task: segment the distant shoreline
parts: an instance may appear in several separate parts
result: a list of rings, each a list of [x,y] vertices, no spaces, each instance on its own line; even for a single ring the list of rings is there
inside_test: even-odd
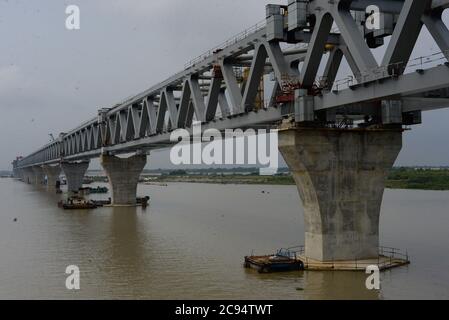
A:
[[[220,173],[215,170],[211,170],[203,169],[192,173],[181,170],[171,171],[157,174],[145,172],[141,175],[141,183],[160,185],[176,182],[181,183],[225,184],[244,185],[272,185],[291,186],[295,185],[294,179],[289,173],[284,170],[280,174],[271,176],[264,176],[255,171],[243,173],[226,171],[225,173]],[[449,191],[449,169],[445,168],[432,169],[410,168],[395,168],[390,171],[386,183],[386,189],[418,190],[431,191]],[[107,182],[107,178],[103,176],[88,175],[90,179],[96,182]],[[8,176],[1,176],[5,178]]]
[[[295,185],[295,181],[291,175],[261,176],[256,174],[250,175],[221,175],[217,174],[201,175],[188,175],[190,174],[178,175],[174,174],[172,175],[150,176],[143,176],[148,183],[162,184],[175,182],[186,183],[232,184],[241,185]],[[393,169],[390,173],[385,184],[387,189],[399,189],[437,191],[449,191],[449,170],[413,169],[407,169],[401,168],[399,169]]]

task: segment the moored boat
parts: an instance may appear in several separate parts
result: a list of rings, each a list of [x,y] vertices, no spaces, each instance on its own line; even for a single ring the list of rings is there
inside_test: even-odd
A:
[[[282,272],[304,270],[304,264],[301,260],[297,258],[296,253],[288,249],[280,249],[277,253],[273,255],[255,256],[246,256],[244,261],[244,267],[254,269],[261,273]]]
[[[75,197],[71,197],[73,198],[70,198],[66,201],[60,201],[57,205],[65,210],[84,210],[95,209],[98,207],[94,202],[85,200],[86,199]]]

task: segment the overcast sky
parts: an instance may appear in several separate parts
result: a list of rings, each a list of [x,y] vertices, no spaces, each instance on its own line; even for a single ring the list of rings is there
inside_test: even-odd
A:
[[[98,108],[111,106],[129,96],[140,92],[181,70],[186,62],[230,37],[265,18],[265,3],[284,3],[288,1],[245,0],[77,0],[65,1],[43,0],[0,0],[0,169],[8,169],[13,158],[18,155],[26,155],[49,142],[49,133],[57,134],[66,131],[95,116]],[[449,150],[447,142],[449,135],[449,109],[424,114],[424,123],[405,134],[404,148],[398,161],[398,165],[449,165]],[[81,8],[81,31],[68,31],[65,27],[65,8],[73,3]],[[414,56],[440,51],[425,30],[419,39],[421,44],[414,52]],[[166,152],[153,153],[150,159],[151,168],[167,167],[169,160]]]

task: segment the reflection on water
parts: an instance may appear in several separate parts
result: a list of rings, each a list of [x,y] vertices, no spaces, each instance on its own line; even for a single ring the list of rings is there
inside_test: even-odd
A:
[[[379,299],[379,292],[375,290],[366,290],[365,283],[367,276],[362,272],[307,272],[304,281],[306,290],[304,292],[305,298],[310,299],[361,299],[368,300]]]
[[[167,187],[139,185],[139,196],[150,195],[152,199],[151,206],[145,210],[138,208],[102,208],[92,211],[63,211],[56,206],[61,196],[46,192],[44,188],[38,188],[8,179],[0,179],[0,200],[2,204],[0,215],[0,298],[43,298],[76,299],[80,298],[169,299],[344,299],[449,298],[448,212],[449,192],[386,191],[381,222],[383,244],[408,249],[413,261],[410,266],[382,273],[382,291],[368,291],[365,287],[366,274],[359,272],[298,272],[279,274],[260,274],[242,267],[243,257],[251,253],[269,253],[278,248],[297,245],[303,242],[303,217],[296,188],[289,186],[233,186],[190,184],[171,184]],[[81,290],[76,293],[65,289],[65,268],[69,265],[78,265],[81,271]],[[109,195],[95,195],[96,198],[107,198]]]

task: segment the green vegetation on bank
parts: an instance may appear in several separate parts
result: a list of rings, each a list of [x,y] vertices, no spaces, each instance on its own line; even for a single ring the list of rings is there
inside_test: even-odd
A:
[[[295,185],[293,178],[287,168],[281,168],[275,176],[265,176],[259,175],[259,168],[213,169],[172,170],[145,170],[142,175],[142,182],[155,183],[181,182],[190,183],[234,184],[265,185]],[[442,190],[449,190],[449,168],[420,168],[405,167],[401,168],[393,168],[390,172],[387,179],[386,187],[392,189]],[[94,176],[92,180],[106,182],[107,178],[104,176]]]
[[[294,185],[295,183],[291,175],[284,171],[280,174],[272,176],[261,176],[256,172],[251,170],[245,174],[238,172],[234,174],[213,172],[209,172],[206,168],[204,171],[196,172],[193,174],[184,170],[178,170],[158,176],[154,181],[162,183],[173,182],[200,183],[238,184],[281,185]],[[404,168],[393,168],[387,178],[386,187],[392,189],[408,189],[431,190],[449,190],[449,169],[441,168],[436,169]]]
[[[289,175],[263,176],[253,174],[247,175],[242,175],[238,174],[234,175],[222,175],[218,174],[206,175],[190,175],[163,175],[159,177],[153,181],[160,183],[174,182],[197,183],[231,184],[263,185],[295,185],[293,178]]]
[[[449,169],[425,169],[403,168],[395,168],[390,173],[387,180],[386,188],[397,189],[408,189],[431,190],[449,190]]]

